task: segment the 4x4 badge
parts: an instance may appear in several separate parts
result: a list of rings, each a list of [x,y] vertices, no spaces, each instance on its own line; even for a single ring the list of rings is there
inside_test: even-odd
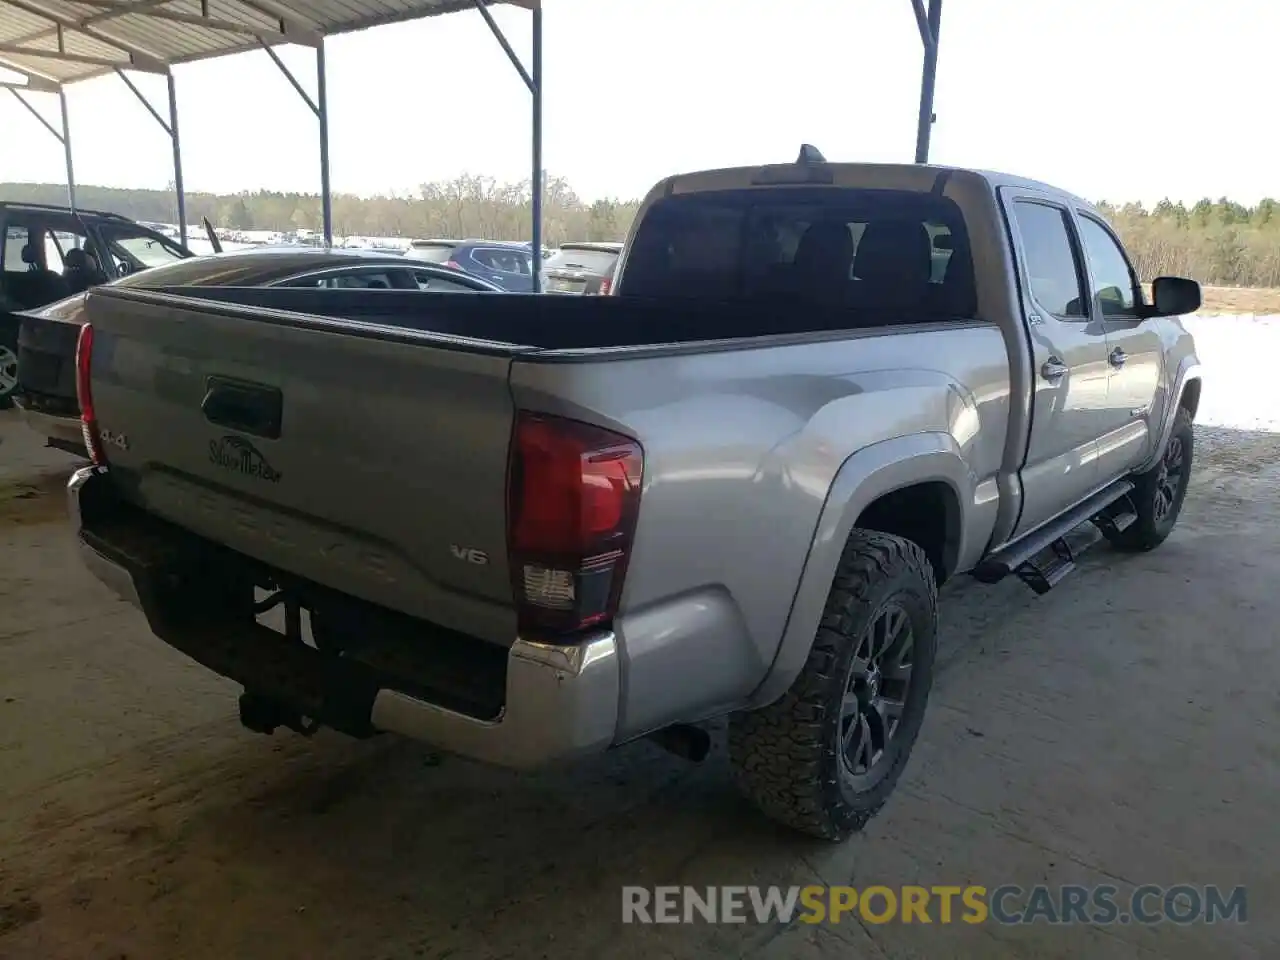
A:
[[[117,448],[122,451],[128,451],[130,447],[128,437],[124,434],[105,429],[100,430],[100,436],[103,442]]]
[[[215,465],[230,471],[237,472],[249,477],[273,483],[279,483],[282,474],[272,467],[261,452],[248,441],[238,436],[229,435],[209,442],[210,461]]]

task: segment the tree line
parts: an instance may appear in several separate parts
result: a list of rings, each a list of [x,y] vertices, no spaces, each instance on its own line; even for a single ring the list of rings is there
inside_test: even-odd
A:
[[[1142,203],[1100,204],[1126,244],[1144,280],[1167,274],[1190,276],[1208,285],[1280,288],[1280,202],[1268,198],[1251,207],[1224,198],[1201,200],[1191,206],[1164,200],[1147,209]],[[528,239],[531,220],[531,182],[502,182],[487,176],[465,175],[451,180],[423,184],[412,194],[365,197],[338,193],[332,198],[334,229],[337,236],[430,237]],[[231,229],[286,231],[321,228],[320,197],[315,194],[258,191],[224,195],[196,192],[187,193],[188,222],[197,223],[205,216],[215,225]],[[638,200],[604,199],[589,202],[579,197],[564,178],[549,177],[543,201],[544,242],[551,246],[570,240],[623,240],[638,208]],[[78,185],[77,200],[86,208],[109,210],[139,220],[173,223],[177,218],[173,190],[146,190]],[[55,184],[0,183],[0,199],[65,205],[66,187]]]
[[[499,240],[529,240],[532,219],[530,181],[506,183],[487,176],[466,175],[447,181],[423,184],[412,194],[365,197],[340,193],[332,194],[333,229],[336,236],[485,238]],[[197,225],[206,216],[215,226],[238,230],[265,230],[287,232],[302,229],[320,230],[322,222],[320,195],[260,190],[227,195],[198,192],[186,192],[186,220]],[[553,246],[571,240],[622,240],[635,215],[639,201],[604,199],[588,202],[579,197],[562,177],[548,177],[543,198],[543,243]],[[177,223],[176,201],[171,183],[165,191],[77,185],[77,201],[82,208],[111,211],[140,221]],[[0,200],[66,205],[66,187],[56,184],[0,183]]]

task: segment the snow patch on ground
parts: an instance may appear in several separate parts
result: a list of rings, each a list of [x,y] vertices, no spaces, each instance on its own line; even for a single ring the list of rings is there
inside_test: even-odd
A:
[[[1280,315],[1247,315],[1197,315],[1183,319],[1184,325],[1195,338],[1197,351],[1202,364],[1203,390],[1196,423],[1207,426],[1280,433],[1280,368],[1276,365],[1280,354]]]

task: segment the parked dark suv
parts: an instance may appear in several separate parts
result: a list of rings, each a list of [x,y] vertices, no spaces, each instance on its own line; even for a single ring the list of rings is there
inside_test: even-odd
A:
[[[13,312],[39,308],[118,277],[193,256],[190,250],[164,235],[117,214],[52,206],[0,201],[0,313],[0,408],[10,406],[18,381],[18,333],[20,324]]]
[[[607,295],[610,291],[613,276],[623,244],[616,242],[573,242],[564,244],[544,263],[545,289],[548,293]]]
[[[412,241],[404,256],[408,258],[443,264],[489,281],[509,292],[531,292],[533,255],[527,244],[505,241],[437,239],[418,239]]]

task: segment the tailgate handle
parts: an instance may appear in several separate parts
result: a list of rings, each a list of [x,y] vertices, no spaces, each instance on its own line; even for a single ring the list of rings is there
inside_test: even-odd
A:
[[[207,391],[200,408],[208,422],[229,429],[268,439],[278,439],[281,434],[282,408],[282,393],[278,388],[229,378],[213,376],[206,380]]]

